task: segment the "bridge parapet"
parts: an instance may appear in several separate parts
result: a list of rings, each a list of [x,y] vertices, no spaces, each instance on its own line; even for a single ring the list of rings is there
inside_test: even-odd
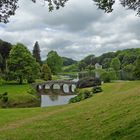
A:
[[[47,81],[43,83],[36,84],[35,87],[39,92],[43,91],[42,92],[46,90],[60,90],[64,93],[69,94],[70,92],[70,94],[74,93],[75,90],[77,86],[77,82],[71,81],[62,80],[59,80],[55,81]]]

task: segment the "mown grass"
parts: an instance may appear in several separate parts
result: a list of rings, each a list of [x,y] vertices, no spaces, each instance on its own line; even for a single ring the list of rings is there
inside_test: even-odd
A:
[[[0,109],[0,139],[5,140],[139,140],[140,138],[140,81],[134,82],[125,82],[105,84],[104,83],[103,88],[104,92],[94,95],[93,97],[78,103],[61,106],[52,107],[44,108],[16,109]]]
[[[8,93],[8,101],[7,106],[10,107],[19,107],[34,106],[36,104],[38,104],[37,97],[28,93],[29,89],[30,91],[31,85],[27,84],[20,85],[16,84],[3,84],[5,85],[0,85],[0,94],[2,94],[6,92]],[[1,105],[2,107],[2,102]]]

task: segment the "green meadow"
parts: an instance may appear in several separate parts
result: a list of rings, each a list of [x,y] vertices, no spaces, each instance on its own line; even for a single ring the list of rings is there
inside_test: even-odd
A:
[[[7,84],[0,85],[0,94],[2,94],[6,92],[8,93],[8,102],[6,106],[11,107],[25,107],[38,106],[39,102],[37,96],[30,94],[29,94],[31,86],[32,85],[26,84],[21,85],[15,84],[9,84],[11,83]],[[1,104],[3,103],[0,103],[0,106],[2,106]]]
[[[0,109],[0,140],[139,140],[140,138],[140,81],[133,82],[121,82],[105,84],[103,86],[103,92],[97,94],[90,98],[85,100],[78,103],[70,104],[61,106],[57,106],[44,108],[34,108],[12,109]],[[20,90],[16,89],[20,95]],[[11,91],[12,94],[12,88]]]

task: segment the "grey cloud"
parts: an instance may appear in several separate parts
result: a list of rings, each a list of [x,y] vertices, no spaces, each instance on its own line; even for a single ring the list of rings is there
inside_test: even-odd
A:
[[[99,55],[105,52],[114,51],[120,49],[133,48],[140,47],[140,32],[139,28],[140,22],[140,18],[135,16],[135,13],[132,11],[126,10],[117,4],[113,13],[106,14],[101,10],[97,10],[97,8],[91,0],[87,1],[83,0],[69,0],[65,7],[57,11],[49,13],[47,7],[42,6],[40,3],[36,4],[29,2],[27,6],[27,1],[21,0],[19,4],[20,7],[17,12],[15,16],[11,17],[10,23],[6,25],[0,23],[0,38],[4,40],[8,41],[14,44],[17,42],[21,42],[28,46],[31,52],[35,41],[39,41],[40,46],[42,51],[41,52],[42,58],[45,59],[47,54],[50,50],[55,50],[61,55],[70,57],[79,60],[88,55],[91,54]]]

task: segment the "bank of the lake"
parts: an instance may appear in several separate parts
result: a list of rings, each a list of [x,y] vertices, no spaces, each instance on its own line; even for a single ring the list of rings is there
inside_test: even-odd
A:
[[[6,92],[8,93],[8,101],[9,102],[5,103],[0,102],[0,107],[33,107],[38,106],[40,105],[40,101],[38,97],[35,95],[30,94],[31,86],[32,85],[28,84],[19,85],[15,83],[8,83],[10,84],[6,84],[0,85],[0,94],[2,94]]]
[[[92,97],[78,103],[71,104],[60,106],[58,106],[43,108],[5,109],[0,109],[0,115],[1,113],[0,122],[0,139],[5,140],[9,139],[16,140],[61,140],[121,140],[140,140],[140,81],[134,81],[132,82],[123,82],[104,84],[103,87],[103,92],[95,95]]]

